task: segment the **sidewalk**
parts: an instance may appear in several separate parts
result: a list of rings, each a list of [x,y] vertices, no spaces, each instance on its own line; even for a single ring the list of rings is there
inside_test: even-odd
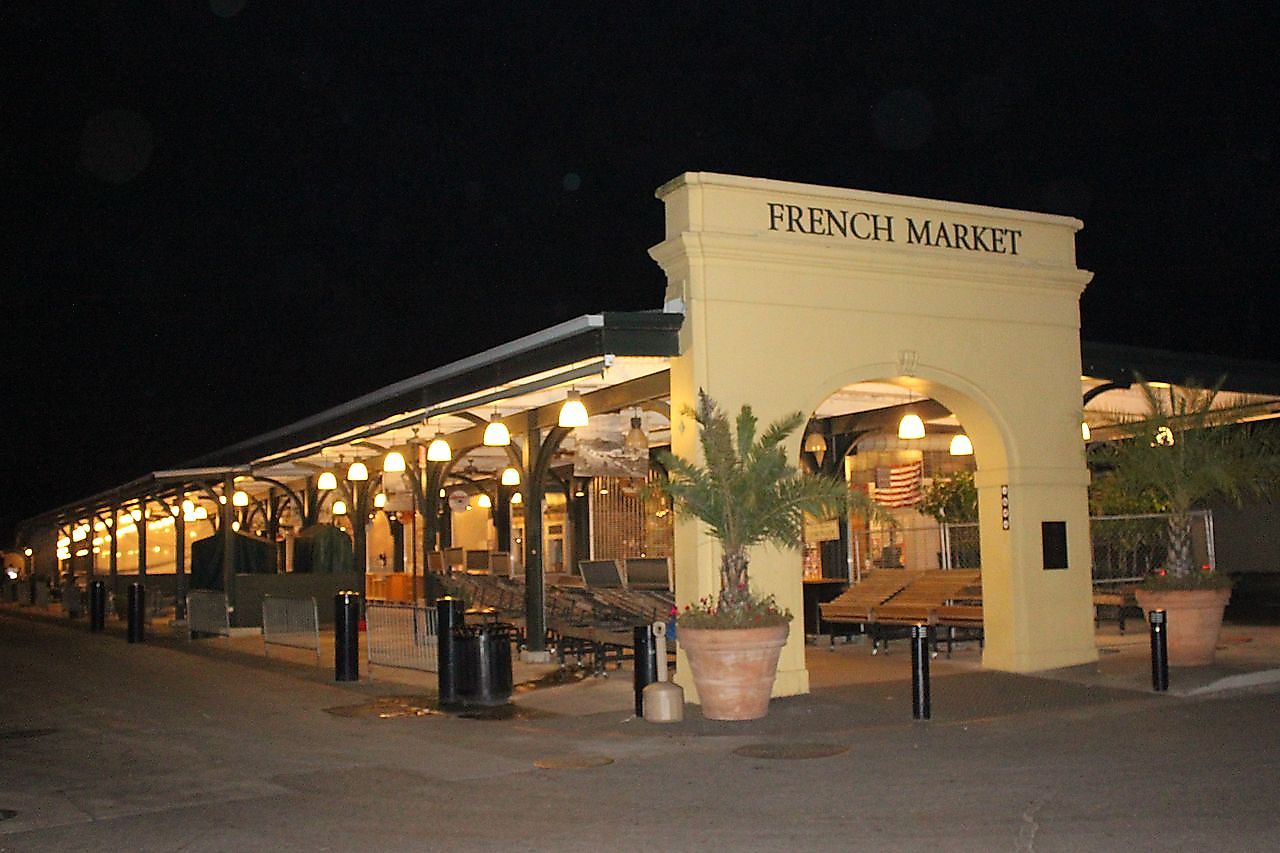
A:
[[[1274,724],[1276,681],[1248,689],[1230,689],[1226,677],[1273,678],[1277,654],[1276,630],[1228,627],[1222,666],[1170,674],[1177,696],[1151,693],[1143,636],[1102,632],[1099,663],[1031,677],[984,670],[973,644],[931,662],[933,717],[929,723],[912,721],[909,647],[899,642],[872,658],[867,644],[820,642],[807,648],[813,693],[774,701],[764,719],[736,723],[705,720],[692,704],[680,724],[653,724],[635,718],[630,670],[516,695],[512,714],[469,717],[430,711],[435,674],[378,669],[358,682],[334,683],[331,644],[320,655],[290,648],[265,656],[260,637],[186,641],[157,622],[142,645],[125,644],[123,625],[110,623],[106,637],[54,613],[0,607],[0,660],[6,679],[0,703],[0,850],[495,850],[830,850],[1139,850],[1269,849],[1274,846],[1280,731]],[[376,713],[389,697],[408,695],[410,713]],[[521,667],[517,680],[549,669]]]
[[[951,660],[940,654],[929,662],[935,697],[948,694],[947,679],[984,674],[996,680],[1026,678],[1105,691],[1121,699],[1124,693],[1152,696],[1149,637],[1142,623],[1131,621],[1128,633],[1122,635],[1114,624],[1103,625],[1096,634],[1100,658],[1094,663],[1015,677],[981,668],[981,651],[974,641],[957,645]],[[1191,698],[1244,688],[1280,689],[1280,626],[1243,626],[1224,624],[1215,664],[1203,667],[1171,668],[1168,697]],[[552,716],[585,717],[600,714],[628,716],[634,713],[633,675],[629,665],[596,676],[575,672],[566,684],[554,685],[558,664],[531,664],[513,660],[514,704]],[[910,649],[906,640],[892,641],[886,651],[871,656],[869,644],[859,638],[832,644],[822,636],[805,647],[813,698],[879,690],[884,684],[910,688]],[[194,654],[220,657],[243,665],[268,668],[316,683],[333,683],[334,641],[332,631],[322,631],[319,657],[314,650],[265,645],[260,634],[241,633],[236,636],[187,640],[185,631],[159,618],[148,625],[146,641]],[[360,681],[336,685],[355,692],[379,695],[436,693],[437,673],[370,665],[361,648]],[[20,607],[5,603],[0,610],[86,631],[86,619],[68,620],[57,608]],[[120,620],[107,620],[106,633],[124,637],[125,625]],[[1010,701],[1010,708],[1027,708],[1026,702]],[[689,705],[686,714],[700,718],[695,706]],[[910,713],[910,694],[906,693],[906,714]]]

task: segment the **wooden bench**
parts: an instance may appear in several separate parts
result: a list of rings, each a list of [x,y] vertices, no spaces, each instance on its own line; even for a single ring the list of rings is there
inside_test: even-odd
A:
[[[1120,633],[1125,634],[1125,609],[1138,607],[1136,600],[1131,589],[1117,586],[1094,586],[1092,594],[1094,614],[1095,629],[1099,628],[1102,620],[1104,608],[1114,608],[1115,618],[1118,623]]]
[[[983,624],[980,571],[976,570],[881,571],[869,575],[833,601],[819,606],[826,621],[860,624],[873,639],[872,654],[878,653],[883,642],[885,649],[892,629],[921,625],[946,629],[948,656],[956,639],[956,630],[976,630],[980,641]],[[935,649],[940,638],[935,630]],[[897,582],[890,582],[885,576],[892,578]]]
[[[865,573],[858,583],[854,584],[831,601],[819,604],[819,612],[823,621],[838,624],[866,625],[869,621],[872,608],[882,605],[903,590],[922,573],[917,571],[897,570],[876,570]]]

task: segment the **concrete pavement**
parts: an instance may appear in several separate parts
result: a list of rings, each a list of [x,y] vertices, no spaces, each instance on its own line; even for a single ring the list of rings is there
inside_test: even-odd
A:
[[[704,721],[692,706],[685,723],[661,727],[632,718],[629,673],[534,693],[518,700],[530,712],[508,720],[328,713],[327,709],[368,707],[377,695],[428,692],[428,684],[386,678],[339,686],[313,658],[265,659],[240,642],[126,644],[119,635],[90,635],[83,627],[0,614],[0,808],[15,814],[0,822],[0,850],[481,850],[514,846],[536,850],[664,849],[1125,850],[1276,849],[1280,824],[1274,807],[1280,771],[1276,683],[1181,696],[1155,696],[1145,688],[1141,657],[1126,648],[1104,654],[1098,665],[1054,677],[1027,677],[981,671],[972,650],[934,663],[934,720],[912,723],[905,643],[873,661],[860,646],[811,647],[814,694],[774,702],[769,717],[744,724]],[[734,750],[755,746],[776,754],[839,753],[811,760],[747,757]],[[837,675],[851,667],[875,676],[857,680]],[[1268,673],[1272,668],[1260,659],[1242,674]]]

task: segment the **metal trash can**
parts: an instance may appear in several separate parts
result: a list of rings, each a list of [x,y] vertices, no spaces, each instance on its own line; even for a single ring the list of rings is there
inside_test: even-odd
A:
[[[513,689],[511,645],[513,626],[507,623],[483,623],[455,627],[456,646],[459,656],[457,699],[461,704],[487,706],[507,704]]]

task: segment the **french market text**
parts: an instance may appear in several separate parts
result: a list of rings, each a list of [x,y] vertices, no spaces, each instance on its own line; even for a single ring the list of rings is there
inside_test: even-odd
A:
[[[862,240],[895,242],[894,216],[862,211],[837,210],[769,202],[769,230]],[[926,219],[919,221],[905,216],[906,224],[906,243],[997,254],[1017,255],[1022,230]]]

